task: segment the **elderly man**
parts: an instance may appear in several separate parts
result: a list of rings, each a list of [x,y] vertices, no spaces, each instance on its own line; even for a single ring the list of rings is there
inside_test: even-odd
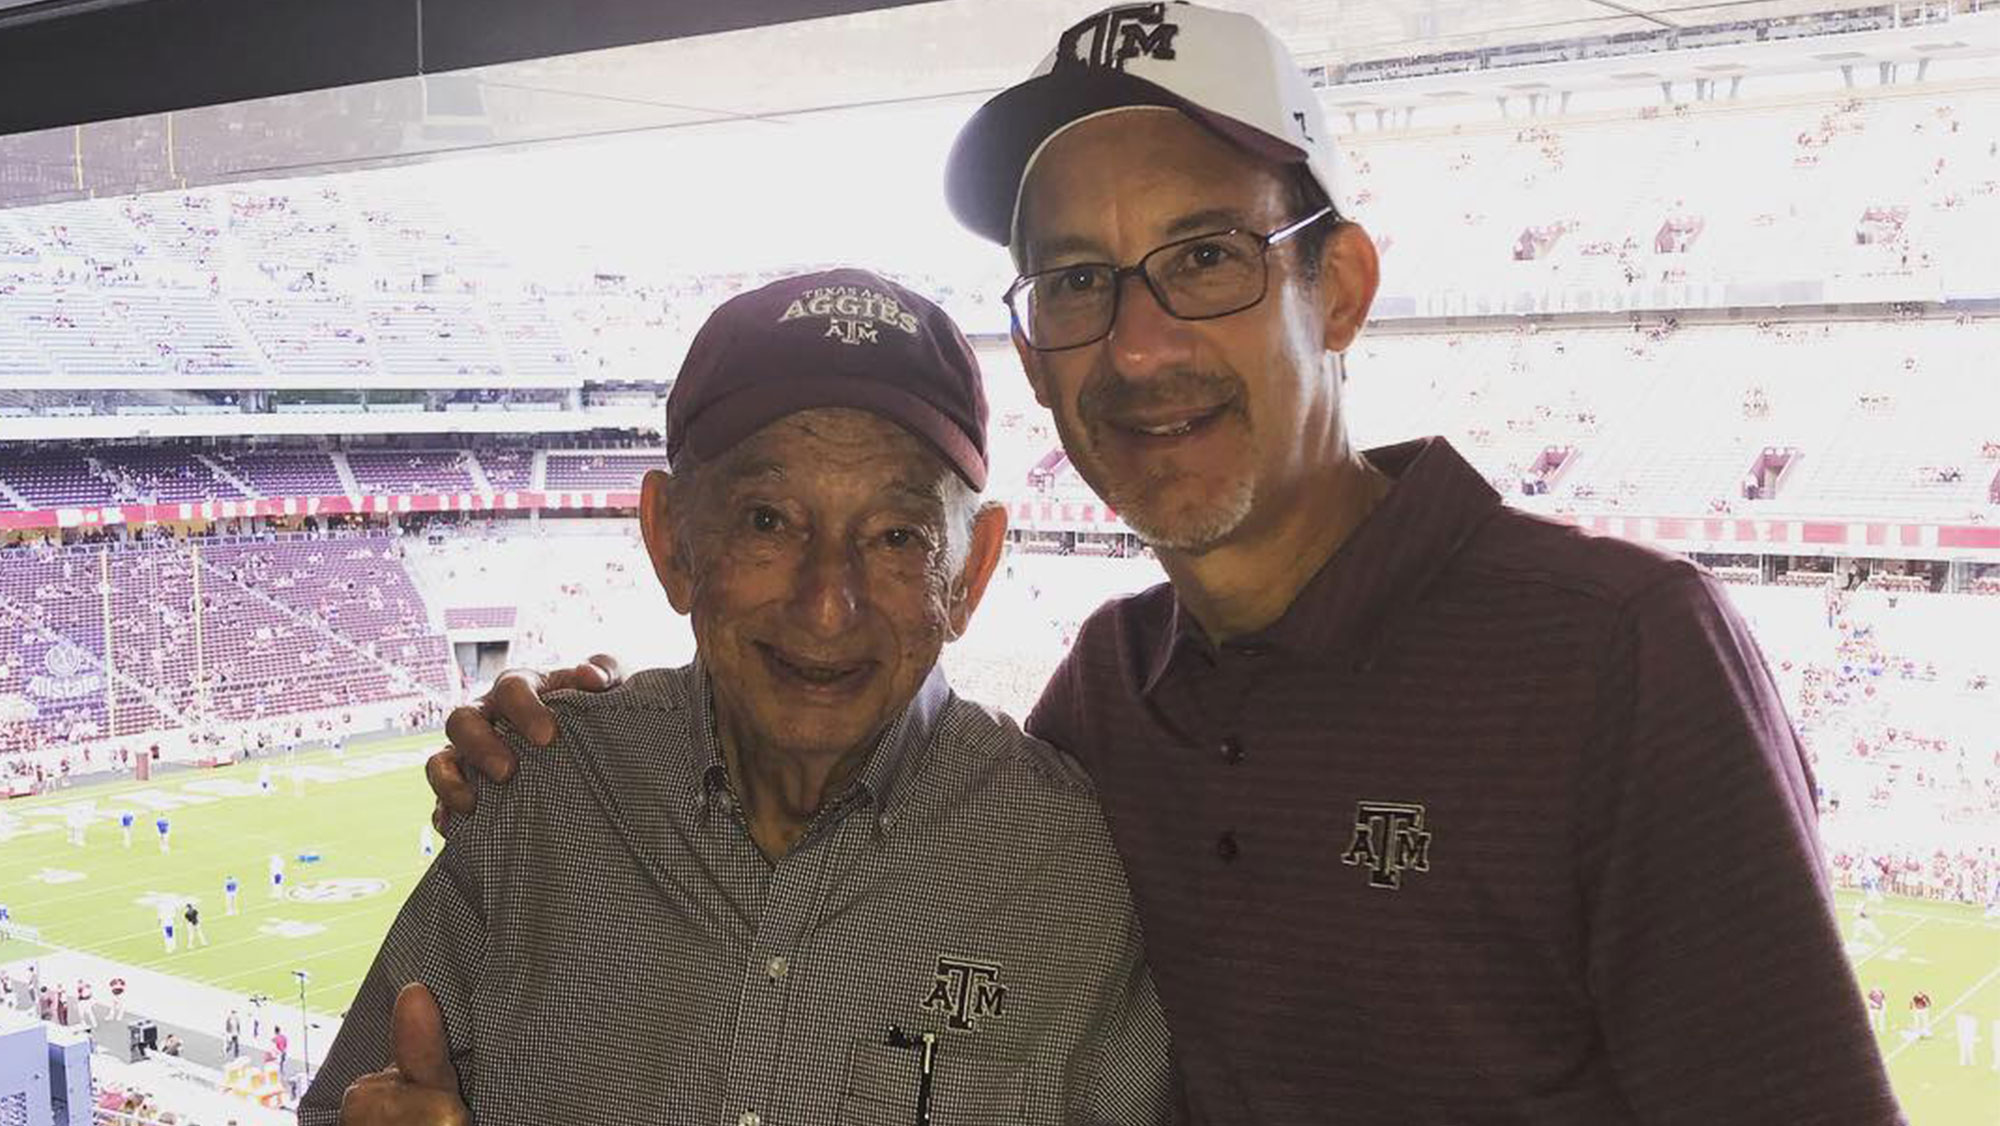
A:
[[[400,912],[301,1111],[301,1123],[518,1122],[798,1123],[995,1121],[1023,1116],[1100,1123],[1164,1122],[1174,1116],[1168,1043],[1124,879],[1090,788],[1072,761],[951,691],[936,664],[942,645],[964,631],[1002,549],[1004,510],[976,503],[985,475],[984,400],[970,348],[936,306],[871,273],[844,269],[781,281],[726,302],[699,332],[668,402],[665,435],[671,474],[649,473],[642,491],[642,534],[661,584],[698,639],[694,665],[639,673],[612,692],[551,699],[559,753],[526,757],[510,786],[485,795]],[[625,997],[628,1020],[605,1020],[605,996]]]
[[[1335,206],[1347,184],[1317,100],[1282,45],[1252,18],[1190,5],[1149,3],[1111,8],[1068,29],[1034,76],[991,99],[964,128],[946,172],[949,200],[969,228],[1010,248],[1022,275],[1007,294],[1026,374],[1082,477],[1154,547],[1171,582],[1106,605],[1087,622],[1027,723],[1030,731],[1077,753],[1097,785],[1130,877],[1194,1117],[1209,1122],[1648,1124],[1892,1123],[1900,1120],[1831,914],[1807,766],[1755,643],[1713,579],[1691,563],[1515,511],[1442,439],[1358,451],[1344,427],[1341,356],[1362,328],[1379,279],[1372,241]],[[506,773],[508,756],[466,711],[450,733],[480,771]],[[462,810],[472,798],[447,753],[432,776],[442,800]],[[534,678],[512,680],[499,709],[532,718]]]

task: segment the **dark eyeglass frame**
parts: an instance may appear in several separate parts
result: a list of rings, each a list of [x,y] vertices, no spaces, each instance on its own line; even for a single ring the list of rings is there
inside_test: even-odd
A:
[[[1269,287],[1268,251],[1336,212],[1330,204],[1273,231],[1262,233],[1236,228],[1207,232],[1172,241],[1153,248],[1131,265],[1122,267],[1108,262],[1078,262],[1018,276],[1002,296],[1014,330],[1037,352],[1063,351],[1095,344],[1109,335],[1115,325],[1127,277],[1138,277],[1162,309],[1178,320],[1201,321],[1232,315],[1256,306],[1267,296]],[[1163,253],[1198,242],[1242,234],[1250,235],[1258,241],[1261,281],[1255,296],[1233,308],[1191,316],[1177,312],[1162,287],[1148,271],[1147,266]],[[1109,270],[1110,302],[1103,330],[1086,340],[1055,346],[1042,346],[1031,339],[1014,301],[1017,294],[1046,278],[1083,269]]]

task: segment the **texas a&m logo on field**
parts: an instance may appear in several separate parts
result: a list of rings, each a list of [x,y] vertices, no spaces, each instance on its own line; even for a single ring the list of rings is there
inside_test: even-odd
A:
[[[1008,988],[996,981],[1001,967],[941,955],[937,960],[933,985],[923,1005],[926,1009],[946,1015],[948,1027],[959,1030],[971,1030],[976,1019],[1000,1016]]]
[[[1400,890],[1404,871],[1429,872],[1428,849],[1432,834],[1425,829],[1425,810],[1422,804],[1370,801],[1358,802],[1353,835],[1349,847],[1341,857],[1343,864],[1368,868],[1370,887]]]
[[[1123,70],[1127,61],[1142,56],[1157,60],[1171,60],[1176,57],[1173,43],[1180,25],[1166,21],[1166,3],[1149,3],[1117,7],[1090,17],[1067,30],[1060,39],[1056,57],[1056,67],[1075,66],[1106,67]]]

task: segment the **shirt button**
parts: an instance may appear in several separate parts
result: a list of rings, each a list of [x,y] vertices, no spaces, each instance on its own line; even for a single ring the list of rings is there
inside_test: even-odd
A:
[[[1223,862],[1231,862],[1236,859],[1240,851],[1237,841],[1232,831],[1226,831],[1218,837],[1215,847],[1216,854]]]
[[[738,1117],[738,1126],[760,1126],[761,1120],[760,1116],[754,1111],[746,1111]]]
[[[770,978],[776,980],[784,978],[788,974],[789,965],[788,960],[785,956],[779,955],[771,958],[767,964],[767,971]]]
[[[1232,735],[1221,740],[1219,748],[1224,762],[1233,765],[1239,763],[1244,759],[1245,751],[1240,741]]]

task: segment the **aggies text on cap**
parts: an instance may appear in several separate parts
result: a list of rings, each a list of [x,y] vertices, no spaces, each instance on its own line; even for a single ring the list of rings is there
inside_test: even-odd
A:
[[[950,317],[928,299],[867,270],[843,268],[783,279],[731,298],[713,312],[693,340],[665,406],[665,447],[670,466],[688,459],[711,460],[772,421],[799,411],[823,407],[850,407],[878,413],[931,444],[973,489],[983,489],[987,472],[985,432],[988,412],[979,370],[970,346]]]

